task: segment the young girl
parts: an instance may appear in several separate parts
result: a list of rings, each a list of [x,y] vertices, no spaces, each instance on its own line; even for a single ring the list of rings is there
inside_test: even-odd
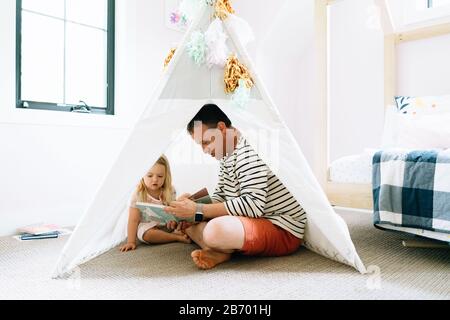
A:
[[[128,239],[126,244],[120,247],[120,251],[124,252],[136,249],[136,238],[142,242],[148,244],[159,244],[163,243],[176,242],[190,243],[191,241],[187,235],[178,230],[171,232],[164,226],[152,221],[147,221],[136,206],[136,202],[145,202],[168,205],[171,201],[175,200],[175,192],[173,187],[169,163],[165,156],[161,156],[155,164],[141,180],[131,199],[129,207],[128,234]]]

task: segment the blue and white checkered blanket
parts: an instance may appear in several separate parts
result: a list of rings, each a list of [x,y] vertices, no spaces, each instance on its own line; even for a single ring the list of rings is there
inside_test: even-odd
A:
[[[373,189],[374,211],[374,224],[380,227],[384,224],[442,232],[450,234],[450,149],[440,150],[415,151],[391,150],[379,151],[373,155]]]

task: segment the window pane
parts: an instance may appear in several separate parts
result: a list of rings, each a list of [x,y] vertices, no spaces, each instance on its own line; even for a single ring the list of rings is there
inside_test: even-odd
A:
[[[433,7],[438,7],[443,6],[450,5],[450,0],[433,0]]]
[[[66,4],[67,20],[73,21],[105,29],[107,28],[107,0],[66,0]]]
[[[27,12],[23,12],[22,19],[22,76],[21,80],[22,90],[22,100],[28,100],[42,102],[49,102],[58,103],[63,102],[63,85],[64,29],[64,25],[63,21]]]
[[[66,102],[70,104],[77,104],[81,100],[85,101],[88,105],[93,106],[106,108],[106,100],[107,50],[107,33],[101,30],[72,23],[67,23],[66,36]]]
[[[53,16],[60,18],[64,18],[64,0],[22,0],[22,8],[27,10],[31,10],[37,12]]]

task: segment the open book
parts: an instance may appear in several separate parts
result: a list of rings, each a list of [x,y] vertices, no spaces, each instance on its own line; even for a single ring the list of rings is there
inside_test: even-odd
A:
[[[204,188],[199,191],[192,195],[191,195],[189,199],[190,199],[197,203],[210,204],[212,203],[212,200],[206,188]]]
[[[136,206],[145,216],[145,221],[154,221],[160,224],[165,224],[172,221],[180,222],[182,220],[164,210],[165,206],[157,204],[142,202],[136,202]]]
[[[137,202],[136,207],[144,214],[147,221],[153,221],[157,222],[161,224],[165,224],[171,221],[181,222],[179,221],[187,220],[178,218],[172,214],[168,213],[164,210],[164,205],[142,202]],[[212,203],[212,200],[208,193],[207,189],[204,188],[192,195],[189,199],[193,200],[194,202],[207,204]]]

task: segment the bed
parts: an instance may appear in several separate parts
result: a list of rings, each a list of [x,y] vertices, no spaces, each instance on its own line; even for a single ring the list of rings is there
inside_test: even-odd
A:
[[[371,179],[372,173],[372,157],[375,151],[368,151],[361,154],[353,155],[337,159],[331,163],[328,169],[326,188],[327,195],[332,205],[336,206],[363,209],[372,209],[373,205]]]
[[[335,206],[370,210],[374,212],[374,225],[379,228],[406,232],[438,240],[450,242],[450,228],[448,228],[448,217],[450,209],[446,208],[444,213],[437,210],[417,210],[422,212],[413,212],[412,216],[417,213],[420,219],[420,214],[430,215],[422,223],[408,223],[412,211],[406,212],[408,216],[404,219],[395,211],[388,215],[389,210],[380,210],[380,201],[382,204],[381,209],[385,209],[384,205],[390,202],[402,202],[403,198],[393,194],[376,192],[379,181],[373,181],[372,177],[377,175],[377,169],[372,166],[378,152],[387,159],[389,157],[406,157],[404,150],[396,155],[390,148],[395,146],[383,146],[378,150],[365,150],[362,154],[348,156],[334,161],[326,167],[325,189],[331,204]],[[443,35],[450,34],[450,24],[447,23],[419,28],[404,32],[395,33],[389,20],[387,10],[383,1],[375,1],[381,8],[382,26],[385,34],[384,45],[384,61],[385,65],[384,76],[385,111],[387,120],[393,106],[397,108],[396,112],[401,115],[414,104],[410,102],[411,97],[396,97],[397,92],[396,61],[398,45],[405,42],[419,40]],[[426,148],[425,144],[417,146],[417,142],[423,142],[427,140],[416,136],[415,141],[407,141],[409,137],[405,133],[401,133],[402,129],[397,129],[397,134],[403,135],[402,140],[413,144],[408,147],[408,152],[428,152],[436,146]],[[433,113],[436,106],[428,100],[435,97],[425,97],[425,103]],[[419,175],[431,174],[429,168],[425,169],[426,165],[422,164]],[[403,123],[404,128],[411,130],[418,128],[410,125],[416,120]],[[420,97],[416,102],[416,107],[425,104]],[[445,138],[450,137],[450,128],[447,132],[440,133]],[[408,188],[402,184],[401,189],[407,194]],[[433,193],[436,189],[428,188],[427,191]],[[414,201],[421,201],[422,198],[416,196]],[[392,163],[400,163],[399,159],[394,159]],[[431,213],[436,213],[437,217],[431,217]],[[442,227],[436,227],[436,223],[441,223]],[[450,197],[443,202],[450,203]],[[407,116],[410,116],[415,113],[411,111]],[[448,123],[440,127],[449,127]],[[444,104],[450,107],[447,100]],[[390,124],[389,127],[395,127],[395,124]],[[393,100],[394,96],[400,100]],[[446,181],[450,181],[449,176]]]
[[[436,240],[450,242],[450,149],[435,149],[417,150],[392,148],[383,150],[372,150],[359,154],[340,158],[331,163],[328,173],[328,186],[336,186],[335,194],[328,192],[328,196],[332,204],[346,207],[373,210],[373,222],[375,227],[385,230],[391,230],[404,232]]]

